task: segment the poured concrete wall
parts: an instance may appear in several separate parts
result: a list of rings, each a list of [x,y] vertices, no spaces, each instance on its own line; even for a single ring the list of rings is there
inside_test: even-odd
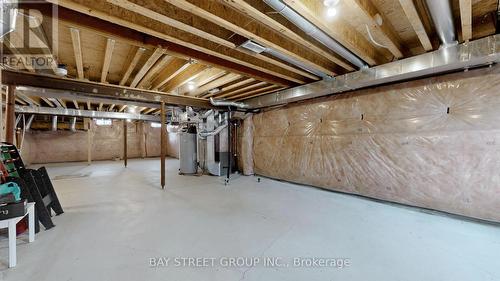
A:
[[[88,157],[88,131],[82,131],[73,132],[67,131],[32,131],[26,133],[24,142],[22,148],[23,159],[27,164],[62,162],[83,161],[87,161]],[[98,126],[92,123],[90,132],[92,147],[91,154],[93,160],[102,160],[123,159],[123,131],[124,129],[122,121],[114,121],[112,126]],[[152,128],[149,123],[135,122],[127,125],[127,138],[128,144],[127,152],[129,158],[150,157],[156,157],[160,156],[160,128]],[[178,158],[178,136],[177,132],[167,132],[167,156]]]
[[[500,221],[500,66],[379,87],[297,104],[255,115],[253,119],[253,160],[255,173],[266,176],[314,186],[453,213],[493,221]]]

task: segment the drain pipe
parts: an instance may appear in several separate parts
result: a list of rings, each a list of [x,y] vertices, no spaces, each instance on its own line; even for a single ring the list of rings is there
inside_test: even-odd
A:
[[[368,65],[354,54],[339,43],[335,40],[322,31],[317,27],[308,21],[280,0],[263,0],[264,2],[306,33],[308,35],[312,37],[316,40],[320,42],[330,49],[335,52],[360,69],[369,67]],[[430,1],[435,1],[433,0],[427,0]]]
[[[449,0],[425,0],[430,13],[433,22],[443,47],[447,47],[458,43],[456,37],[455,29],[452,12],[451,5]]]
[[[213,106],[223,106],[240,108],[244,109],[249,107],[247,104],[239,102],[227,101],[223,101],[219,100],[217,101],[210,97],[210,101]]]

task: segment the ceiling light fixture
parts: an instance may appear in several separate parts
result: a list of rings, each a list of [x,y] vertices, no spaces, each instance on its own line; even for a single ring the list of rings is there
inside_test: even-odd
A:
[[[187,83],[187,87],[189,91],[192,91],[196,89],[196,84],[192,81],[191,81]]]
[[[333,7],[331,7],[327,9],[327,15],[328,17],[332,17],[336,16],[337,12],[337,9]]]

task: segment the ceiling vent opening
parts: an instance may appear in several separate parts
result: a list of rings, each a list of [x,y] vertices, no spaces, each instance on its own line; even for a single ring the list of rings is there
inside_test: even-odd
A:
[[[264,46],[263,46],[250,40],[248,40],[239,46],[243,48],[259,54],[267,50],[266,49]]]

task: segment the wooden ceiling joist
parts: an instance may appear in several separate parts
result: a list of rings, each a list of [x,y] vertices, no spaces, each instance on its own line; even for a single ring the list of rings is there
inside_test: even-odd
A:
[[[322,56],[333,62],[336,62],[342,59],[330,51],[325,50],[325,47],[321,47],[319,42],[311,42],[305,38],[309,36],[303,32],[292,24],[279,16],[273,16],[272,11],[270,14],[263,12],[264,9],[269,8],[262,0],[253,0],[249,1],[243,0],[222,0],[225,4],[254,19],[264,24],[275,31],[287,37],[292,40],[297,44],[299,44],[308,49],[311,50],[317,54]],[[343,65],[348,70],[353,70],[353,68],[349,65]],[[308,76],[312,79],[316,78]]]
[[[266,26],[245,16],[233,9],[227,9],[224,5],[217,1],[204,1],[170,0],[163,0],[180,8],[188,11],[198,16],[203,17],[227,29],[232,30],[239,34],[256,42],[266,47],[270,47],[286,55],[291,57],[312,68],[330,75],[336,75],[336,73],[332,70],[336,68],[335,63],[343,67],[352,69],[350,65],[340,60],[336,60],[334,65],[321,57],[317,56],[313,53],[309,52],[304,48],[271,30]]]
[[[241,75],[237,74],[227,74],[217,79],[216,79],[202,86],[191,92],[188,92],[187,95],[192,96],[198,96],[210,90],[221,86],[227,84],[240,78],[241,78]]]
[[[241,89],[248,86],[252,84],[257,81],[253,78],[248,78],[233,84],[228,85],[223,87],[220,92],[211,94],[209,93],[205,95],[201,96],[204,98],[208,98],[211,97],[215,95],[218,98],[223,98],[229,95],[234,91]]]
[[[414,0],[399,0],[400,3],[407,17],[419,40],[425,51],[429,51],[434,50],[430,40],[425,28],[420,17],[417,9],[413,1]]]
[[[153,53],[148,59],[146,62],[140,69],[135,76],[135,77],[131,83],[130,87],[136,87],[139,83],[141,80],[151,68],[158,60],[163,54],[165,52],[160,48],[156,48]]]
[[[258,82],[244,87],[243,88],[235,89],[237,90],[227,92],[221,95],[217,95],[216,97],[218,98],[222,98],[224,97],[226,98],[234,96],[239,94],[245,92],[258,88],[268,85],[268,83],[264,82]]]
[[[177,88],[183,85],[191,80],[196,78],[207,66],[196,63],[192,64],[183,71],[173,78],[168,82],[161,88],[161,91],[168,92],[172,91]]]
[[[275,88],[268,90],[253,94],[253,95],[241,97],[242,98],[235,99],[235,101],[241,101],[256,97],[271,93],[280,90],[285,89],[282,87],[278,87],[276,88]]]
[[[112,56],[115,44],[115,40],[108,38],[106,42],[106,48],[105,52],[104,59],[101,76],[101,81],[102,83],[106,83],[107,76],[108,74]]]
[[[459,2],[460,14],[461,24],[462,36],[462,40],[466,42],[467,42],[472,39],[472,0],[460,0]]]
[[[152,82],[152,84],[151,89],[157,91],[155,90],[159,90],[162,87],[169,81],[175,77],[184,70],[191,65],[191,61],[183,60],[185,59],[174,58],[168,65],[168,66],[164,68]]]
[[[107,0],[107,2],[119,6],[123,8],[143,15],[168,25],[187,32],[194,34],[218,44],[231,48],[236,48],[235,44],[227,40],[223,39],[203,30],[196,28],[191,25],[174,19],[152,10],[127,0]]]
[[[120,81],[119,85],[123,85],[122,86],[126,84],[130,76],[137,65],[140,59],[144,53],[146,49],[141,47],[138,47],[131,61],[122,77],[121,81]]]
[[[300,76],[261,60],[256,59],[237,50],[225,47],[190,34],[185,34],[168,26],[152,21],[140,15],[134,15],[125,10],[111,9],[108,5],[115,6],[95,0],[46,0],[59,5],[59,19],[86,26],[88,28],[94,28],[102,33],[119,35],[140,44],[151,46],[160,46],[173,55],[186,58],[190,57],[209,65],[272,83],[285,86],[291,86],[295,84],[294,80],[298,80]],[[83,17],[86,15],[100,20],[97,20]]]
[[[161,70],[165,68],[165,66],[173,60],[173,57],[169,56],[170,55],[166,55],[156,63],[148,72],[137,86],[140,88],[146,88],[148,84],[149,86],[151,82],[151,81]]]
[[[280,88],[280,86],[274,85],[269,85],[267,86],[253,90],[247,92],[247,91],[244,92],[239,94],[230,96],[230,99],[235,99],[242,98],[253,95],[254,94],[259,93],[270,90]]]
[[[78,29],[74,28],[70,28],[71,37],[72,41],[74,55],[77,72],[77,78],[80,79],[84,79],[83,60],[82,50],[81,45],[80,31]]]
[[[387,59],[380,55],[370,42],[365,38],[363,34],[359,33],[355,29],[342,19],[338,19],[335,25],[331,25],[322,17],[324,9],[323,2],[321,1],[309,1],[283,0],[286,4],[299,13],[306,19],[315,25],[324,32],[344,46],[370,65],[375,65],[379,63],[387,62]]]
[[[361,0],[344,0],[347,2],[345,4],[356,10],[359,14],[363,15],[362,18],[367,25],[369,26],[370,30],[374,31],[384,40],[383,44],[384,43],[392,54],[398,59],[403,57],[403,49],[400,42],[401,40],[398,36],[391,24],[384,16],[383,13],[379,12],[375,6],[373,5],[371,1]],[[382,23],[380,26],[377,22],[376,17],[380,17],[382,19]]]

